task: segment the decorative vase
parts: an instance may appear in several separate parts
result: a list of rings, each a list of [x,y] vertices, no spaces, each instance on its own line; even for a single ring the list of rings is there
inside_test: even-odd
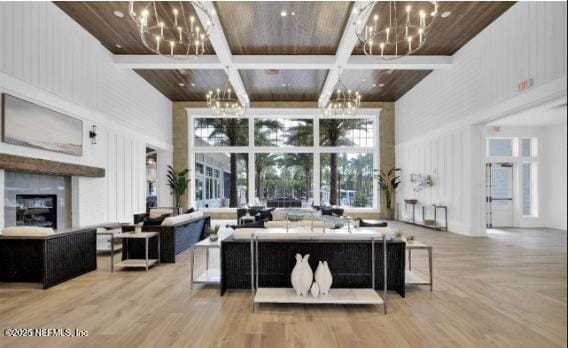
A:
[[[320,294],[324,296],[328,294],[332,284],[332,276],[328,266],[327,261],[319,262],[318,268],[316,271],[316,280],[319,286]]]
[[[311,287],[311,293],[314,298],[317,298],[319,294],[319,287],[317,283],[318,282],[313,282],[312,286]]]
[[[295,259],[296,257],[296,264],[292,271],[291,276],[291,280],[292,286],[296,292],[298,296],[301,294],[301,284],[302,262],[302,257],[300,254],[296,254]]]
[[[308,254],[304,256],[301,264],[300,281],[300,295],[305,296],[307,295],[312,285],[313,281],[313,272],[310,266],[308,261],[310,255]]]

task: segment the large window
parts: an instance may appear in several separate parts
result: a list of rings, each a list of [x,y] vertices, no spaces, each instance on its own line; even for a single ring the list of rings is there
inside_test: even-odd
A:
[[[373,155],[370,153],[359,154],[347,153],[325,153],[320,155],[321,167],[321,173],[320,202],[323,204],[330,204],[335,193],[335,199],[339,205],[346,207],[369,208],[373,206]],[[331,169],[336,167],[336,171]]]
[[[378,140],[377,136],[378,122],[378,110],[373,111],[348,119],[324,118],[310,110],[304,114],[294,111],[294,115],[256,115],[240,118],[216,118],[208,116],[191,118],[193,136],[190,145],[194,179],[192,183],[192,204],[202,208],[232,208],[247,205],[259,205],[271,207],[310,207],[316,205],[334,205],[350,208],[377,208],[378,190],[373,178],[373,169],[378,167]]]
[[[248,154],[244,153],[194,153],[194,160],[195,177],[194,186],[194,198],[195,206],[199,208],[215,208],[236,207],[241,206],[247,203],[248,187],[248,173],[247,169],[248,161]],[[232,169],[235,169],[235,181],[232,180],[233,176]],[[236,192],[232,196],[231,192]]]

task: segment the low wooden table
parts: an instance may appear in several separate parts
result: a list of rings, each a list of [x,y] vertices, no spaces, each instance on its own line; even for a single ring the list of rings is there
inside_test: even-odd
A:
[[[126,239],[126,258],[122,261],[115,265],[121,267],[130,267],[145,268],[147,273],[150,266],[155,264],[160,263],[160,236],[159,232],[141,232],[139,233],[131,232],[126,233],[114,234],[111,239]],[[145,259],[128,259],[128,239],[145,239]],[[158,244],[157,248],[158,252],[158,255],[157,259],[149,259],[148,254],[148,240],[153,237],[157,238]],[[111,240],[111,272],[114,272],[114,244]]]
[[[433,290],[433,274],[432,251],[432,246],[427,245],[420,242],[415,241],[411,243],[406,242],[406,247],[408,255],[408,269],[405,276],[407,286],[408,285],[429,285],[432,292]],[[412,250],[426,250],[428,253],[429,279],[429,281],[426,280],[412,271]]]

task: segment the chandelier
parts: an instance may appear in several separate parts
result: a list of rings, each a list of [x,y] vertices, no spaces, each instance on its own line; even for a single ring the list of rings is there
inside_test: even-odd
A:
[[[170,58],[180,60],[201,56],[205,51],[205,43],[209,38],[212,25],[212,16],[204,6],[198,1],[180,2],[178,6],[174,5],[170,8],[164,3],[154,1],[150,2],[130,1],[129,6],[129,14],[137,25],[141,40],[145,47],[157,54]],[[190,11],[186,3],[192,4],[195,10],[200,12],[207,20],[206,26],[201,26],[199,21],[193,16],[189,16],[185,13]]]
[[[347,116],[355,116],[360,106],[361,98],[361,93],[347,89],[341,80],[341,72],[339,72],[339,78],[337,84],[336,84],[328,102],[322,109],[324,116],[332,116],[336,117]]]
[[[207,104],[211,111],[213,115],[217,116],[230,117],[238,117],[243,116],[245,111],[245,107],[241,103],[238,98],[236,94],[231,89],[228,81],[223,89],[217,89],[214,91],[209,91],[206,96]]]
[[[389,8],[381,9],[379,5],[375,10],[376,2],[372,2],[359,11],[354,24],[357,37],[363,44],[363,50],[366,55],[379,57],[384,60],[391,60],[412,54],[421,49],[426,40],[428,32],[438,15],[438,5],[437,1],[418,2],[415,10],[411,5],[407,5],[403,11],[397,8],[397,1],[380,2]]]

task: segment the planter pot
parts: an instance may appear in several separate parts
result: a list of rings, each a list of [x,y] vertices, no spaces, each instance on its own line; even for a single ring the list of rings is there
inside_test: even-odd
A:
[[[390,208],[386,208],[384,214],[384,219],[389,220],[394,220],[394,217],[395,213],[394,209]]]

